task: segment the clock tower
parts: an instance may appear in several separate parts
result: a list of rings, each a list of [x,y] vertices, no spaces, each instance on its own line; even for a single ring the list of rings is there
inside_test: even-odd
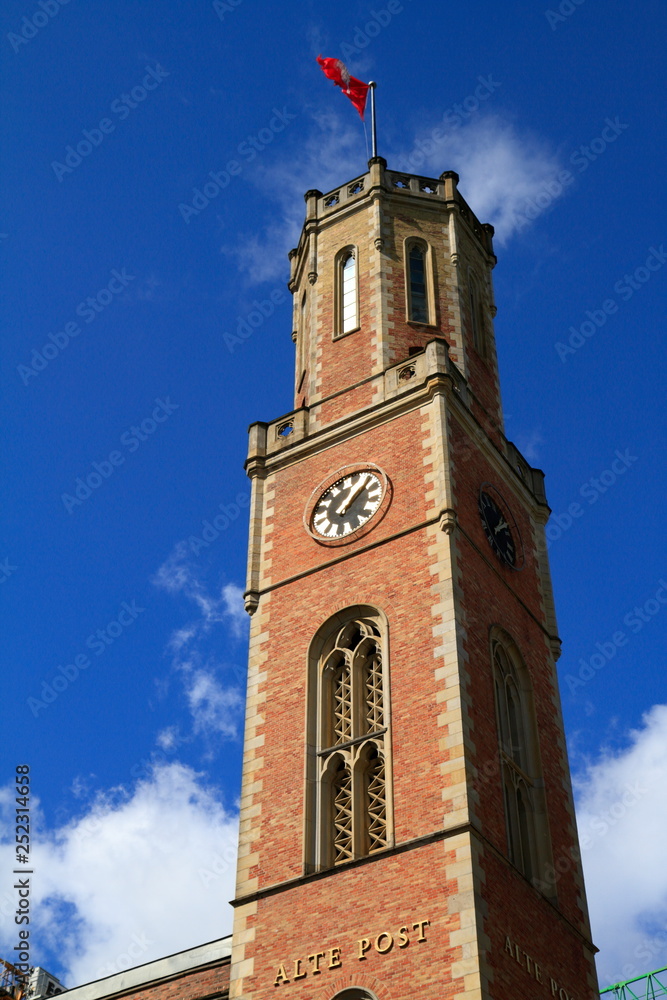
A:
[[[363,175],[326,194],[307,191],[305,221],[298,247],[290,252],[295,344],[294,410],[274,421],[251,425],[247,468],[252,484],[246,608],[252,617],[230,997],[283,1000],[401,1000],[414,994],[428,1000],[459,996],[500,1000],[591,1000],[597,989],[555,665],[560,650],[544,536],[549,513],[542,476],[504,436],[493,327],[493,228],[478,221],[458,190],[454,171],[433,179],[390,171],[378,156]]]

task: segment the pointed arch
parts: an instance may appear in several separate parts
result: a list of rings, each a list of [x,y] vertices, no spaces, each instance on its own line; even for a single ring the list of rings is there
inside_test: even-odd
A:
[[[324,622],[312,640],[309,654],[307,728],[305,862],[306,871],[330,867],[390,847],[392,833],[391,773],[389,725],[388,625],[385,617],[376,607],[356,605],[336,613]]]
[[[335,259],[335,280],[334,337],[339,337],[359,329],[359,279],[358,250],[356,246],[349,245],[345,247],[338,252]]]
[[[516,643],[510,635],[498,626],[491,630],[491,651],[502,786],[505,812],[508,854],[511,861],[529,880],[541,880],[551,856],[551,851],[532,689],[529,673]]]
[[[485,357],[487,353],[487,333],[483,299],[479,282],[471,268],[468,277],[470,322],[471,326],[473,347],[480,356]]]
[[[297,392],[300,392],[306,372],[306,357],[310,334],[309,327],[310,316],[309,315],[309,306],[307,293],[304,289],[301,299],[299,309],[297,329],[297,370],[296,374],[297,388]]]
[[[369,741],[361,750],[357,766],[362,790],[363,805],[362,853],[369,855],[388,847],[387,828],[387,792],[385,758],[383,747],[376,741]]]
[[[373,992],[366,988],[352,986],[335,993],[331,1000],[378,1000],[377,995]]]
[[[425,325],[435,325],[435,320],[433,264],[430,246],[425,240],[415,237],[409,237],[404,244],[407,321]]]

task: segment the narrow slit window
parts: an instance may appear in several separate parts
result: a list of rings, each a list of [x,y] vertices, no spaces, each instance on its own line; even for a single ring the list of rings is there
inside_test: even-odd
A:
[[[530,684],[525,667],[513,643],[494,640],[492,650],[502,777],[509,860],[530,880],[539,875],[548,859],[546,815],[536,741],[536,729]]]
[[[297,333],[297,373],[298,387],[297,392],[300,392],[305,375],[306,342],[309,333],[308,328],[308,319],[307,296],[304,291],[301,301],[299,317],[299,327]]]
[[[473,345],[478,354],[484,356],[486,352],[486,341],[484,316],[481,297],[478,285],[474,277],[470,277],[470,309],[472,333]]]
[[[426,254],[424,249],[416,244],[409,248],[408,260],[409,282],[409,317],[412,321],[425,324],[429,322],[428,296],[426,266]]]
[[[357,269],[355,253],[350,252],[341,260],[341,332],[346,333],[356,329],[358,325],[357,282]]]

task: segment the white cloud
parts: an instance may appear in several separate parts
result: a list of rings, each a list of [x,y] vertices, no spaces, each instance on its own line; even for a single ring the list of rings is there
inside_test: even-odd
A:
[[[599,946],[598,967],[601,986],[628,979],[667,964],[667,795],[667,705],[655,705],[643,718],[641,728],[630,732],[628,747],[619,751],[606,751],[575,780],[578,821],[594,941]]]
[[[160,731],[156,738],[156,743],[161,750],[168,752],[172,752],[180,743],[179,735],[177,726],[171,725]]]
[[[528,205],[536,202],[538,214],[550,208],[561,192],[553,185],[562,167],[558,154],[544,140],[498,115],[480,113],[461,126],[444,126],[441,116],[418,130],[409,146],[397,146],[386,151],[389,167],[436,178],[447,168],[459,172],[461,190],[479,220],[494,225],[500,245],[531,222],[525,214]],[[252,284],[284,279],[287,269],[286,251],[297,244],[304,218],[303,195],[310,188],[325,192],[366,172],[367,162],[361,124],[355,121],[353,110],[344,115],[332,111],[312,113],[307,137],[300,143],[297,156],[293,148],[266,161],[258,160],[251,175],[254,183],[272,199],[274,221],[258,236],[256,232],[241,238],[233,247],[222,247],[222,252],[237,258],[239,268]],[[437,139],[432,135],[437,126]]]
[[[238,817],[224,809],[215,790],[206,786],[201,775],[176,761],[153,770],[149,779],[139,783],[131,792],[121,788],[97,797],[83,816],[61,828],[36,838],[33,895],[34,943],[47,951],[34,957],[48,967],[59,961],[66,986],[72,987],[230,933],[232,916],[228,901],[233,896]],[[9,954],[14,943],[13,914],[3,907],[0,934],[3,954]]]
[[[272,214],[275,220],[258,237],[256,232],[243,237],[232,247],[223,247],[222,252],[237,258],[239,268],[251,284],[284,279],[289,270],[286,253],[297,244],[304,219],[303,194],[311,188],[326,192],[343,182],[365,173],[367,169],[367,158],[364,151],[363,127],[359,121],[353,126],[349,115],[342,116],[334,112],[313,112],[312,125],[306,137],[300,141],[297,154],[293,149],[282,156],[274,155],[269,162],[258,160],[252,175],[253,182],[272,199],[274,207]]]
[[[41,950],[34,955],[71,987],[226,934],[231,930],[231,914],[224,904],[232,897],[238,817],[224,809],[216,790],[207,786],[201,775],[179,762],[153,766],[148,777],[130,790],[120,787],[98,796],[81,816],[49,832],[44,830],[38,802],[33,802],[36,829],[34,862],[39,875],[33,885],[34,940]],[[641,727],[631,732],[625,749],[605,752],[575,778],[579,823],[594,939],[601,949],[598,965],[602,985],[639,975],[667,964],[667,839],[667,797],[667,705],[656,705],[644,716]],[[15,896],[9,888],[0,898],[0,954],[9,953],[14,943]],[[10,787],[0,788],[3,833],[0,857],[3,871],[11,871],[12,846],[9,840],[14,803]],[[215,700],[204,679],[197,681],[202,702]]]
[[[529,224],[525,214],[528,204],[537,200],[537,207],[544,211],[559,196],[551,186],[562,167],[558,156],[545,141],[526,131],[521,131],[511,122],[498,115],[479,114],[461,127],[444,128],[441,121],[433,124],[441,127],[443,138],[434,138],[432,131],[421,130],[410,150],[399,153],[396,162],[404,169],[427,176],[439,176],[444,170],[453,169],[459,174],[461,191],[480,222],[490,222],[495,228],[497,241],[503,245],[515,232]]]
[[[243,700],[237,688],[223,688],[213,672],[202,669],[197,669],[188,674],[185,680],[187,697],[194,725],[195,735],[211,735],[217,733],[227,738],[236,738],[238,731],[235,715],[243,708]]]
[[[544,443],[544,439],[539,428],[536,427],[531,430],[520,432],[516,435],[516,444],[522,454],[530,463],[534,464],[538,462],[540,457],[540,446]]]
[[[187,646],[200,634],[216,623],[227,623],[237,635],[243,633],[239,626],[247,624],[247,616],[243,610],[243,589],[232,583],[224,584],[218,597],[209,593],[197,569],[187,542],[181,540],[174,548],[163,564],[159,568],[153,578],[154,585],[172,594],[182,594],[196,605],[200,613],[200,618],[174,631],[170,640],[170,647],[177,651]]]
[[[248,617],[244,606],[243,589],[233,583],[229,583],[222,587],[222,598],[225,611],[233,631],[237,634],[244,634],[248,623]]]
[[[218,608],[217,602],[209,595],[199,578],[192,560],[189,547],[185,540],[177,543],[165,562],[158,569],[153,579],[154,584],[172,594],[182,593],[197,605],[205,623],[222,620],[217,614]],[[188,641],[194,633],[192,625],[175,632],[177,641]]]
[[[225,624],[236,639],[243,636],[247,628],[247,616],[243,608],[243,590],[234,583],[225,583],[217,597],[209,593],[192,559],[190,550],[186,542],[179,542],[152,579],[154,584],[172,594],[181,594],[196,605],[200,616],[173,631],[169,641],[169,649],[173,655],[172,666],[181,678],[192,720],[194,736],[203,736],[210,742],[217,738],[236,739],[239,734],[239,723],[242,717],[243,700],[238,685],[224,686],[221,680],[223,666],[204,650],[205,640],[216,625]],[[169,749],[181,742],[189,742],[189,737],[183,737],[175,726],[164,729],[158,736],[158,743],[164,749]],[[240,680],[243,672],[234,666],[235,677]]]

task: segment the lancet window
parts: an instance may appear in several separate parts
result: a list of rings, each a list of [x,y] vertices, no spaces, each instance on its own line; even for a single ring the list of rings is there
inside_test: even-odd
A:
[[[320,647],[310,678],[311,735],[316,739],[309,760],[309,808],[312,831],[310,850],[312,866],[321,868],[334,866],[359,857],[370,855],[389,846],[391,839],[390,799],[388,765],[387,670],[383,621],[369,608],[357,608],[348,616],[337,615],[319,634],[315,645]]]
[[[484,356],[486,352],[486,330],[482,298],[478,282],[474,275],[470,274],[469,279],[469,303],[471,322],[473,345],[478,354]]]
[[[351,332],[359,327],[359,309],[357,252],[355,247],[347,247],[338,254],[336,260],[336,334],[341,335]]]
[[[406,270],[407,312],[409,321],[424,324],[432,324],[432,283],[429,271],[430,265],[430,256],[427,244],[421,240],[411,239],[405,244]]]
[[[528,674],[515,645],[507,636],[493,638],[492,653],[503,791],[509,856],[514,865],[529,879],[540,879],[549,856],[549,841],[532,696]]]

